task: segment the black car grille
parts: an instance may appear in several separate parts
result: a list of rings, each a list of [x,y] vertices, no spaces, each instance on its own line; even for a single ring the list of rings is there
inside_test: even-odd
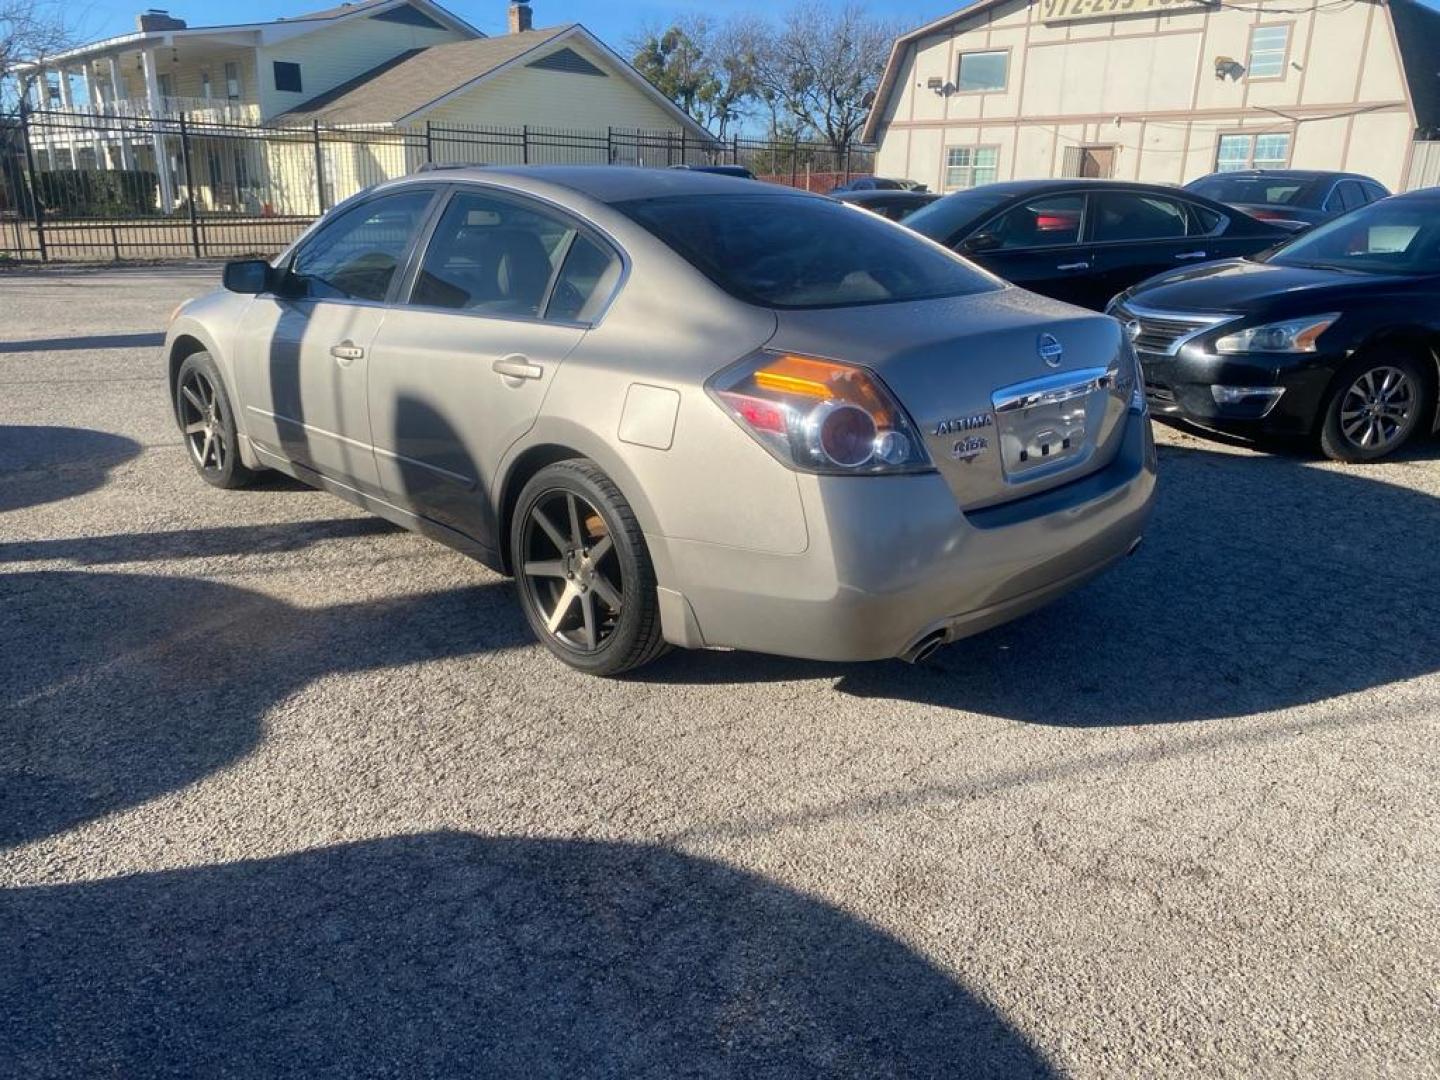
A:
[[[1127,325],[1133,322],[1138,324],[1138,332],[1132,333],[1132,342],[1138,352],[1170,356],[1179,341],[1202,331],[1217,321],[1209,318],[1186,319],[1172,318],[1149,314],[1137,315],[1118,305],[1111,313]]]

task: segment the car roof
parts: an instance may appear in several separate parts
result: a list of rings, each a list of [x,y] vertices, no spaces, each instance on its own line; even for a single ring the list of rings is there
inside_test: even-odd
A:
[[[594,164],[518,166],[501,165],[447,166],[418,173],[408,179],[466,178],[471,179],[492,179],[508,175],[540,182],[575,192],[600,202],[611,203],[668,196],[716,194],[761,194],[755,181],[734,176],[691,169]],[[806,196],[805,192],[784,186],[771,184],[768,193]]]
[[[951,193],[958,194],[968,191],[984,191],[1007,196],[1023,196],[1043,193],[1082,190],[1124,190],[1150,192],[1158,194],[1171,194],[1183,193],[1188,197],[1193,197],[1193,193],[1184,193],[1184,189],[1173,185],[1164,185],[1122,180],[1089,178],[1053,178],[1049,179],[1003,181]]]
[[[1391,196],[1386,202],[1402,201],[1411,202],[1433,202],[1440,203],[1440,187],[1429,187]]]
[[[940,197],[937,193],[906,190],[884,189],[872,190],[843,190],[834,192],[832,196],[843,201],[859,203],[899,200],[917,201],[922,200],[932,201]]]
[[[1267,177],[1302,180],[1345,179],[1367,180],[1374,182],[1372,177],[1353,172],[1321,170],[1283,169],[1248,169],[1212,173],[1196,179],[1210,179],[1219,177],[1232,178],[1254,178]]]

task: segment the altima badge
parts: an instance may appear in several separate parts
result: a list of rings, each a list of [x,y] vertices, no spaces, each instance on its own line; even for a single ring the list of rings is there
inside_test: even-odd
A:
[[[974,460],[988,449],[988,441],[985,437],[975,436],[970,436],[955,442],[952,448],[952,456],[955,460],[969,462]]]
[[[938,437],[956,434],[967,431],[982,429],[990,426],[993,422],[993,415],[987,411],[966,416],[944,419],[937,422],[933,433]]]
[[[1064,348],[1057,338],[1053,334],[1045,333],[1039,336],[1037,350],[1040,357],[1049,367],[1056,368],[1061,365],[1064,353]]]

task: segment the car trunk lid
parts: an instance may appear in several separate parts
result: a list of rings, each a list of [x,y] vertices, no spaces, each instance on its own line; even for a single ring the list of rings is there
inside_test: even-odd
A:
[[[1117,322],[1012,288],[965,297],[838,309],[779,311],[777,332],[767,348],[862,364],[877,373],[914,419],[931,458],[963,509],[978,509],[1034,494],[1079,478],[1109,463],[1118,450],[1135,370]]]

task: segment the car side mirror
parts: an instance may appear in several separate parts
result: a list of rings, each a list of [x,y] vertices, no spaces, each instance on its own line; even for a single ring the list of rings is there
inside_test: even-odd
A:
[[[269,263],[263,260],[241,260],[228,262],[224,266],[222,280],[225,289],[240,294],[259,294],[271,287],[273,270]]]
[[[980,254],[998,249],[1001,245],[1000,239],[992,233],[977,233],[965,239],[959,244],[958,249],[961,254]]]

